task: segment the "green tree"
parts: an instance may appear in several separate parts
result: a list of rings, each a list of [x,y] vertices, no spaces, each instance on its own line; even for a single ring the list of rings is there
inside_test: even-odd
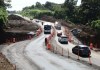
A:
[[[93,21],[91,22],[91,26],[96,32],[100,34],[100,20],[95,20],[97,21]]]
[[[0,6],[5,7],[5,5],[4,0],[0,0]]]
[[[33,9],[36,7],[33,5],[30,7]]]
[[[42,9],[43,7],[43,6],[40,2],[36,2],[35,8]]]
[[[81,22],[84,24],[92,22],[91,21],[100,19],[100,0],[82,0],[82,3],[79,10],[79,14],[81,19]]]
[[[10,6],[9,2],[11,1],[9,0],[0,0],[0,32],[3,32],[3,29],[7,22],[7,14],[6,7]]]
[[[24,7],[22,11],[29,9],[29,7]]]
[[[65,0],[64,5],[63,3],[64,10],[65,8],[66,15],[70,21],[73,21],[73,19],[75,15],[74,16],[75,12],[74,14],[75,10],[75,7],[77,3],[77,0]]]
[[[63,8],[62,8],[58,10],[55,10],[54,17],[57,19],[65,19],[66,15],[66,14]]]
[[[52,8],[52,3],[47,1],[44,6],[46,8],[51,10]]]

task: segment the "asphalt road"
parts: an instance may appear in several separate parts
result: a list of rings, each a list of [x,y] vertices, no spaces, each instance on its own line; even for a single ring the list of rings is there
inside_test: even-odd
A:
[[[48,35],[46,35],[42,33],[42,34],[35,39],[33,38],[32,40],[28,40],[15,43],[12,44],[4,48],[3,49],[2,51],[4,55],[8,58],[10,62],[16,65],[16,70],[99,70],[97,69],[96,69],[90,66],[88,66],[79,62],[75,61],[71,59],[69,59],[65,57],[63,57],[59,55],[53,53],[48,50],[46,50],[46,47],[44,45],[44,40],[47,36],[48,38]],[[40,24],[42,23],[37,23]],[[41,26],[42,28],[42,25]]]
[[[62,53],[62,47],[63,49],[63,55],[67,56],[69,55],[65,53],[68,53],[68,49],[70,54],[69,56],[73,58],[72,59],[76,60],[75,59],[77,60],[78,58],[78,56],[72,53],[72,48],[75,47],[75,44],[68,42],[68,44],[60,44],[58,41],[58,37],[56,35],[54,40],[57,41],[55,43],[60,46],[58,48],[57,46],[58,52],[58,53]],[[94,66],[96,68],[100,69],[100,60],[99,62],[100,57],[99,53],[95,52],[96,51],[91,50],[91,59],[90,57],[91,61],[91,62]],[[85,64],[91,63],[89,61],[89,58],[87,58],[79,57],[80,60],[83,61],[84,65]],[[62,26],[62,31],[64,35],[65,33],[64,32],[64,28]],[[77,39],[73,37],[76,41],[78,41],[78,39],[76,40]],[[56,32],[58,31],[57,29]]]

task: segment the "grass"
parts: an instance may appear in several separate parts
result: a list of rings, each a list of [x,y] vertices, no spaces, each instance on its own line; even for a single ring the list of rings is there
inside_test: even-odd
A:
[[[28,9],[20,12],[18,12],[22,15],[30,18],[33,18],[40,15],[40,13],[55,13],[49,10],[36,9]]]

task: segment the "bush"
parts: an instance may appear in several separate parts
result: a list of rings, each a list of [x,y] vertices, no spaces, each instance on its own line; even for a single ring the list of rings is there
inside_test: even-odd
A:
[[[7,13],[5,8],[4,7],[0,7],[0,33],[2,33],[5,26],[7,22]]]
[[[98,29],[100,29],[100,20],[95,20],[97,21],[92,21],[91,24],[92,27]]]
[[[99,33],[100,33],[100,20],[95,20],[97,21],[92,21],[91,23],[91,27]]]
[[[26,16],[32,18],[36,18],[40,19],[41,17],[45,15],[49,16],[53,16],[53,12],[49,10],[45,10],[33,9],[27,9],[29,10],[25,10],[20,13],[24,16]]]

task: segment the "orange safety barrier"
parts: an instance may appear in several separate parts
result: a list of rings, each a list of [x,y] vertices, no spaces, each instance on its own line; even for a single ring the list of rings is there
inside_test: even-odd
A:
[[[53,33],[51,35],[53,38]]]
[[[50,36],[47,38],[49,42],[50,39]]]
[[[9,42],[13,42],[12,38],[10,38]]]
[[[97,44],[95,44],[95,48],[97,48]]]
[[[10,40],[8,39],[7,38],[6,43],[10,44]]]
[[[39,30],[37,30],[36,35],[39,36]]]
[[[54,37],[54,32],[52,34]]]
[[[10,42],[8,41],[10,40],[6,39],[6,43]]]
[[[51,48],[51,44],[49,42],[47,45],[47,49],[50,50]]]
[[[50,39],[53,37],[50,35],[49,38]]]
[[[38,37],[40,34],[40,30],[38,33],[39,34]]]
[[[39,28],[36,33],[37,36],[39,36],[39,34],[43,31],[41,30],[43,29]]]
[[[93,43],[90,43],[90,49],[93,50]]]
[[[91,58],[90,60],[91,56],[90,58],[90,52],[89,54],[89,64],[92,65]]]
[[[39,34],[40,33],[36,32],[36,36],[39,36]]]
[[[69,36],[68,39],[69,42],[73,41],[71,40],[71,36]]]
[[[47,39],[47,44],[49,41],[49,36]]]
[[[15,37],[14,39],[13,37],[13,43],[17,42],[16,41]]]
[[[32,38],[30,34],[29,36],[29,40],[33,39]]]
[[[52,36],[50,35],[48,38],[48,40],[51,40]]]
[[[42,29],[40,27],[40,32],[42,32]]]

